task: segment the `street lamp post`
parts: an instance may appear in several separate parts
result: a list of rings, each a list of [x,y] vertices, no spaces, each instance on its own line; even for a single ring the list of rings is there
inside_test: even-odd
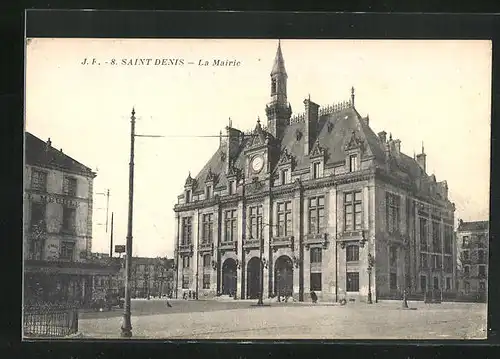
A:
[[[372,304],[372,298],[371,283],[371,279],[372,271],[374,264],[374,259],[370,252],[368,255],[368,269],[367,267],[368,273],[368,304]]]

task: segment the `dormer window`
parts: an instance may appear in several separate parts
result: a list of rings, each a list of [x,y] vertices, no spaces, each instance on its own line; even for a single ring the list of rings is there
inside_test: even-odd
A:
[[[231,180],[230,182],[229,180],[228,187],[228,194],[231,195],[235,193],[236,193],[236,182],[235,180]]]
[[[212,198],[213,194],[213,189],[211,185],[208,185],[206,188],[206,199],[208,199]]]
[[[185,195],[185,202],[187,203],[191,202],[192,198],[191,197],[191,190],[186,190]]]
[[[358,156],[356,155],[350,155],[349,160],[349,170],[350,172],[354,172],[359,170]]]
[[[290,182],[289,175],[289,169],[285,169],[281,171],[281,185],[284,185],[289,183]]]
[[[320,162],[317,162],[313,163],[313,179],[319,178],[320,176]]]

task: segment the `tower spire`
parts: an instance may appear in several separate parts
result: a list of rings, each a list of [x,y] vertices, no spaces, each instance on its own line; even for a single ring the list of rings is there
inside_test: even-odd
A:
[[[282,53],[280,40],[278,40],[278,46],[273,66],[271,73],[271,76],[278,74],[281,74],[287,77],[284,61],[283,55]]]

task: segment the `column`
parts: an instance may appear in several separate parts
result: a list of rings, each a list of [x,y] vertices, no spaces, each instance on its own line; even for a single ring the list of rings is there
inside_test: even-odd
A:
[[[241,269],[237,268],[237,274],[236,297],[239,298],[243,299],[244,288],[243,290],[244,282],[244,277],[243,272],[245,267],[243,261],[243,239],[245,222],[244,216],[245,214],[243,201],[239,201],[237,209],[238,216],[237,225],[238,230],[237,239],[237,249],[236,256],[238,259]]]
[[[175,262],[177,265],[175,274],[175,289],[174,287],[175,292],[173,294],[176,299],[178,295],[179,285],[179,274],[181,266],[180,259],[180,254],[178,250],[179,246],[179,230],[180,220],[179,215],[177,212],[175,215],[174,238],[175,248],[174,246],[174,251],[176,258],[175,257]]]
[[[336,258],[336,247],[337,225],[337,192],[335,187],[331,187],[329,192],[328,205],[328,245],[324,253],[322,264],[322,281],[323,293],[327,295],[330,299],[334,299],[336,288],[336,267],[337,263]]]
[[[263,272],[263,297],[264,299],[268,298],[271,281],[270,271],[273,267],[273,263],[270,263],[271,257],[271,253],[269,252],[270,242],[270,233],[273,229],[273,225],[271,213],[272,209],[272,204],[271,200],[269,196],[264,198],[263,207],[263,223],[267,223],[268,225],[264,227],[263,231],[264,243],[263,257],[268,261],[268,268],[264,267]]]

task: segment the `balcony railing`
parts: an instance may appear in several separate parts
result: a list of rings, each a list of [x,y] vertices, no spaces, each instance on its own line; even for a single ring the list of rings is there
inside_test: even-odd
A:
[[[193,251],[193,244],[191,243],[186,243],[184,244],[180,244],[179,247],[179,252],[182,253],[192,253]]]
[[[292,250],[294,247],[294,237],[292,236],[284,236],[282,237],[273,237],[271,243],[271,244],[273,248],[284,247],[290,247]]]
[[[244,240],[243,246],[245,249],[258,248],[260,247],[261,243],[261,239],[255,238],[249,238]]]
[[[203,243],[203,242],[199,244],[198,250],[201,252],[203,252],[212,251],[214,246],[213,242],[207,242]]]

